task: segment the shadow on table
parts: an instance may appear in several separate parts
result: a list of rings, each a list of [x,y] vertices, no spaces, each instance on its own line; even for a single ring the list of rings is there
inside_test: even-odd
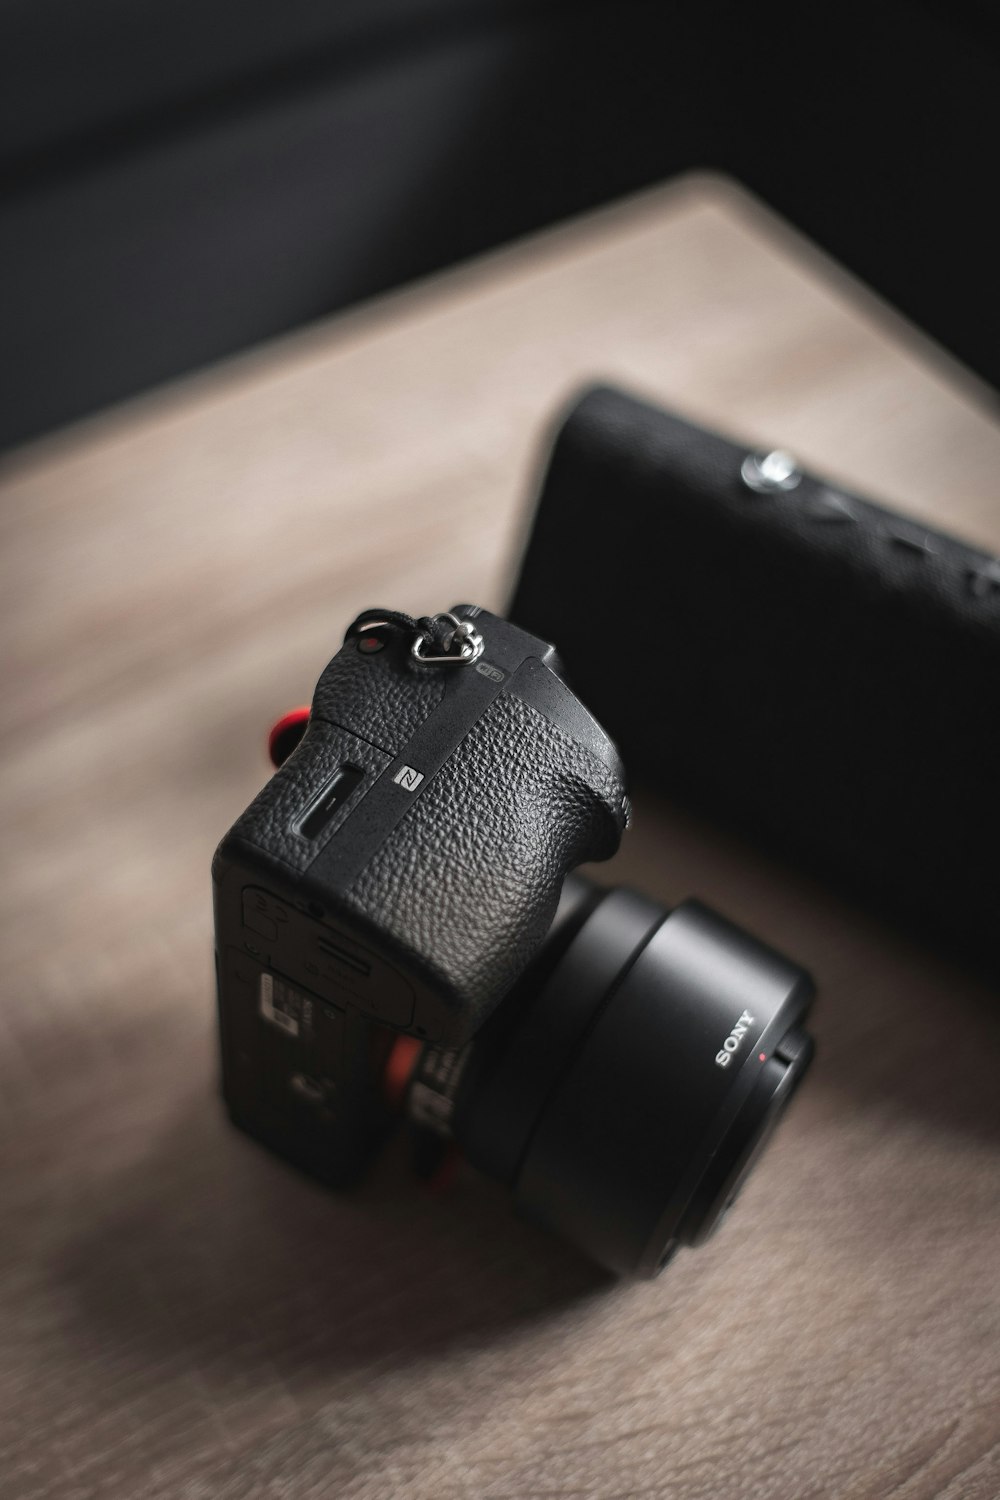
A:
[[[614,1282],[572,1249],[515,1218],[508,1193],[469,1170],[449,1195],[430,1199],[409,1171],[404,1141],[393,1142],[362,1189],[353,1195],[335,1195],[302,1176],[228,1126],[207,1078],[192,1078],[188,1060],[154,1062],[165,1045],[142,1044],[157,1097],[177,1101],[172,1124],[142,1147],[140,1160],[117,1173],[94,1162],[92,1198],[56,1275],[79,1306],[74,1332],[89,1349],[115,1345],[128,1356],[172,1362],[223,1388],[267,1371],[296,1380],[418,1360],[458,1348],[480,1348],[540,1321],[572,1330],[599,1311]],[[680,817],[647,820],[648,832],[601,879],[637,885],[670,904],[691,889],[815,970],[820,995],[811,1019],[819,1044],[817,1062],[782,1134],[800,1133],[813,1171],[844,1171],[825,1128],[831,1118],[860,1122],[866,1151],[901,1149],[909,1119],[932,1123],[937,1132],[993,1144],[1000,1138],[996,998],[954,969],[805,881]],[[799,1212],[793,1181],[786,1199],[778,1176],[768,1186],[776,1214]],[[150,1111],[139,1100],[143,1082],[131,1079],[127,1106],[143,1133]]]
[[[480,1346],[522,1324],[561,1318],[612,1287],[613,1280],[568,1247],[514,1218],[507,1194],[470,1170],[463,1172],[451,1194],[431,1198],[409,1171],[404,1141],[393,1142],[367,1185],[350,1196],[331,1193],[244,1138],[225,1121],[220,1104],[200,1096],[139,1166],[104,1184],[91,1232],[78,1240],[59,1273],[79,1300],[81,1337],[105,1349],[116,1341],[151,1360],[173,1362],[178,1356],[222,1384],[251,1377],[256,1366],[287,1377],[310,1369],[327,1375],[389,1361],[394,1364],[464,1345]]]

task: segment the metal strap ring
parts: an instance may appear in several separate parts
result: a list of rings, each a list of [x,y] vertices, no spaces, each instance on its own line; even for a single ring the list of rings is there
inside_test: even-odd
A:
[[[427,636],[418,632],[411,646],[411,656],[422,664],[440,664],[461,665],[473,663],[481,656],[484,649],[484,640],[471,621],[462,620],[447,611],[432,617],[437,621],[447,621],[452,628],[443,638],[442,649],[445,654],[425,654],[423,649]]]

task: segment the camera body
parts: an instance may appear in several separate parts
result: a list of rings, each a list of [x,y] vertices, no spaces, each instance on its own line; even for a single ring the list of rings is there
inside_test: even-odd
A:
[[[386,1124],[380,1077],[394,1031],[457,1049],[477,1031],[536,955],[552,924],[564,878],[572,866],[614,854],[628,818],[623,769],[613,743],[562,680],[554,647],[476,606],[461,606],[420,629],[388,611],[362,615],[319,679],[303,739],[221,842],[213,866],[224,1097],[235,1122],[307,1169],[337,1185],[358,1178]]]
[[[808,1066],[813,1046],[801,1023],[814,991],[805,971],[695,900],[671,910],[627,889],[602,890],[571,870],[614,853],[630,816],[622,767],[613,742],[565,684],[553,646],[473,605],[417,622],[385,611],[361,615],[319,680],[311,709],[292,716],[297,733],[271,745],[278,771],[219,845],[213,868],[223,1093],[234,1123],[333,1187],[358,1182],[388,1129],[405,1115],[425,1169],[458,1146],[471,1164],[508,1186],[520,1213],[562,1235],[616,1274],[655,1276],[678,1245],[700,1245],[720,1221]]]

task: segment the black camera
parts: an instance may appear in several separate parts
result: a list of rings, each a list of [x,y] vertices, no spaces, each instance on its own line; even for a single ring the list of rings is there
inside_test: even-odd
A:
[[[271,744],[278,771],[225,837],[213,864],[223,1092],[234,1123],[334,1187],[356,1183],[400,1113],[407,1116],[426,1162],[450,1141],[475,1165],[511,1186],[518,1207],[620,1274],[654,1275],[678,1244],[700,1244],[715,1226],[804,1072],[813,1047],[801,1024],[814,990],[806,972],[693,900],[670,911],[628,889],[602,890],[571,870],[615,853],[630,812],[616,746],[565,683],[555,647],[475,606],[420,620],[386,610],[361,615],[321,677],[311,706],[281,725]]]

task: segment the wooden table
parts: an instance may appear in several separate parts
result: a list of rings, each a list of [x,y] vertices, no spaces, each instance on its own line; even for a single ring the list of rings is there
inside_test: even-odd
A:
[[[4,468],[2,576],[6,625],[1,1087],[5,1113],[0,1261],[0,1490],[5,1498],[434,1497],[628,1496],[995,1500],[1000,1493],[1000,1199],[996,1001],[944,963],[719,831],[647,799],[607,880],[632,880],[668,903],[693,890],[813,968],[821,983],[816,1069],[723,1232],[651,1284],[611,1285],[573,1252],[513,1219],[502,1191],[469,1172],[446,1200],[427,1199],[394,1149],[356,1197],[331,1197],[230,1130],[216,1101],[209,873],[213,844],[266,777],[262,735],[279,710],[305,698],[349,619],[370,603],[423,612],[462,596],[503,604],[552,422],[579,384],[616,381],[748,441],[787,445],[808,465],[1000,551],[1000,435],[982,390],[732,186],[690,178],[248,354],[8,457]]]

